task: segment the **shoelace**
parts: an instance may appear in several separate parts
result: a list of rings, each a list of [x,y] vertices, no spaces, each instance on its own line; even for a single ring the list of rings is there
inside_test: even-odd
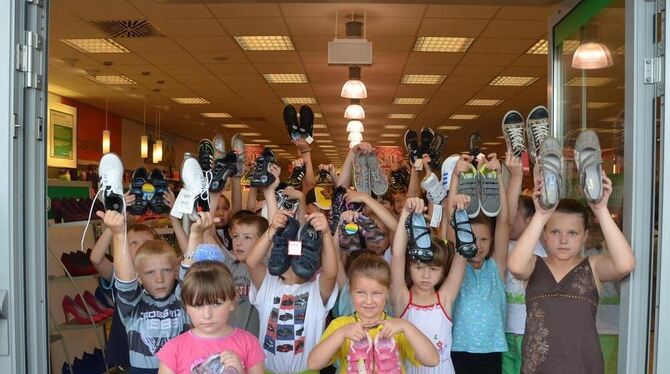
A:
[[[512,150],[515,156],[519,156],[525,150],[523,128],[519,126],[510,126],[506,128]]]
[[[213,179],[213,175],[211,171],[206,171],[205,170],[204,175],[205,178],[201,179],[200,187],[200,191],[201,191],[199,195],[203,200],[205,200],[209,201],[209,187]]]
[[[101,193],[109,188],[111,189],[111,185],[104,182],[108,179],[101,176],[102,184],[101,189],[100,187],[92,200],[91,206],[88,217],[87,222],[83,231],[80,243],[80,250],[84,253],[84,244],[86,233],[89,227],[96,201],[99,197]],[[126,254],[127,246],[127,223],[124,227],[124,255]],[[124,216],[126,211],[126,205],[125,196],[122,196],[123,202],[123,209],[122,209]]]
[[[541,120],[532,124],[530,127],[532,134],[535,148],[538,150],[543,142],[549,135],[549,122],[546,120]]]

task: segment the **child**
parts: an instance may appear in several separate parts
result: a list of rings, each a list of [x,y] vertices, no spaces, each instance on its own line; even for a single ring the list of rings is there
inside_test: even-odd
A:
[[[445,275],[449,259],[449,254],[443,240],[436,238],[431,238],[433,254],[433,260],[425,263],[407,255],[408,234],[406,230],[397,230],[393,243],[393,258],[391,264],[392,274],[391,293],[394,311],[403,311],[397,315],[415,325],[435,346],[439,355],[439,363],[435,368],[417,367],[408,367],[407,373],[437,373],[444,374],[455,373],[451,359],[452,323],[451,316],[452,306],[458,294],[463,277],[467,260],[460,256],[455,257],[451,264],[450,270],[445,280]],[[398,220],[398,225],[403,225],[412,213],[423,214],[425,202],[418,198],[408,198]],[[468,198],[462,194],[453,199],[461,210]],[[412,282],[406,283],[406,273]]]
[[[407,360],[416,365],[435,366],[438,362],[438,355],[434,346],[416,327],[406,320],[389,317],[383,312],[391,281],[391,272],[388,264],[382,257],[372,254],[363,254],[353,261],[351,268],[351,296],[356,311],[353,315],[340,317],[332,321],[324,333],[319,344],[309,354],[308,364],[310,369],[318,370],[327,366],[334,360],[338,361],[340,373],[405,373],[403,361]]]
[[[97,214],[111,230],[113,235],[114,271],[114,288],[116,292],[117,307],[121,315],[121,319],[126,328],[130,357],[130,373],[156,373],[159,365],[158,360],[155,355],[166,342],[187,329],[187,317],[183,311],[179,295],[180,289],[179,283],[175,288],[177,260],[174,250],[166,242],[159,240],[147,241],[139,248],[135,257],[131,258],[130,253],[126,247],[125,230],[125,216],[113,210]],[[186,270],[182,267],[180,273]]]
[[[540,178],[536,179],[534,195],[535,213],[530,223],[519,239],[509,258],[509,269],[517,279],[528,280],[526,292],[527,316],[523,346],[523,373],[543,372],[554,373],[604,373],[603,360],[595,323],[599,294],[603,282],[620,280],[633,270],[635,261],[632,249],[610,215],[607,204],[612,188],[611,180],[602,172],[603,195],[600,201],[589,204],[599,223],[610,254],[582,257],[581,250],[588,237],[591,221],[589,214],[582,204],[574,200],[564,199],[553,209],[543,209],[537,201],[544,187]],[[548,256],[544,259],[534,255],[533,250],[541,235],[544,239]]]

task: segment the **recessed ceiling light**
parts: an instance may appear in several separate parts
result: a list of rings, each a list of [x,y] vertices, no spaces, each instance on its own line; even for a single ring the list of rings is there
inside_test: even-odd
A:
[[[424,104],[427,100],[426,98],[408,98],[404,97],[406,98],[395,98],[393,102],[393,104],[406,105],[420,105]]]
[[[130,51],[118,43],[111,39],[60,39],[60,41],[84,53],[129,53]]]
[[[320,148],[337,148],[333,145],[319,145]]]
[[[401,83],[406,84],[441,84],[446,77],[446,75],[433,75],[411,74],[405,74],[402,78]]]
[[[498,76],[492,80],[488,85],[497,86],[529,86],[540,78],[535,77],[513,76]]]
[[[504,140],[505,138],[505,136],[503,135],[499,135],[501,136],[497,136],[496,139],[499,139]]]
[[[406,128],[406,126],[404,125],[385,125],[384,127],[385,129],[402,130]]]
[[[122,75],[100,75],[94,76],[86,75],[85,77],[97,83],[108,85],[133,85],[137,83],[131,79]]]
[[[471,120],[475,119],[479,117],[479,115],[471,114],[454,114],[450,116],[449,119],[458,120]]]
[[[271,141],[266,139],[255,139],[254,142],[261,143],[271,143]]]
[[[199,113],[203,116],[209,118],[230,118],[232,117],[230,114],[222,112],[209,112],[205,113]]]
[[[548,41],[545,39],[540,39],[532,46],[526,51],[526,54],[544,55],[548,54]]]
[[[285,83],[289,84],[290,83],[308,83],[307,75],[303,74],[263,74],[263,76],[268,83]]]
[[[316,104],[316,99],[312,97],[284,97],[280,99],[285,103],[283,104]]]
[[[495,106],[500,104],[504,100],[494,99],[472,99],[466,103],[466,105],[471,106]]]
[[[314,124],[313,127],[315,129],[323,129],[327,128],[326,124]]]
[[[379,143],[384,144],[393,144],[397,142],[396,140],[380,140]]]
[[[318,141],[321,143],[333,143],[333,141],[329,139],[323,139]]]
[[[387,115],[387,118],[394,119],[410,119],[414,118],[415,115],[414,114],[402,113],[392,113]]]
[[[444,125],[438,127],[438,130],[442,130],[451,131],[458,130],[462,127],[461,126],[453,125]]]
[[[396,133],[385,133],[380,136],[382,137],[398,137],[402,134]]]
[[[252,51],[277,51],[294,50],[293,44],[289,36],[279,35],[281,36],[234,36],[235,39],[243,50]]]
[[[581,43],[579,40],[564,40],[562,44],[562,49],[564,54],[569,54],[574,53]]]
[[[324,116],[319,112],[314,112],[314,117],[317,118],[321,118]]]
[[[596,87],[603,86],[613,81],[615,78],[597,77],[575,77],[566,83],[567,86],[575,86]]]
[[[207,100],[203,98],[199,97],[183,97],[179,98],[172,98],[170,99],[180,104],[207,104],[211,103]]]
[[[615,103],[611,102],[587,102],[587,108],[590,109],[600,109],[612,106]],[[581,102],[572,106],[575,108],[581,108]]]
[[[249,128],[248,125],[244,124],[223,124],[223,127],[233,129],[240,129]]]
[[[280,146],[273,144],[268,144],[264,146],[267,148],[277,148]]]
[[[239,135],[250,137],[260,136],[262,134],[255,132],[243,132]]]
[[[503,143],[501,142],[483,142],[482,145],[495,146],[500,145]]]
[[[427,36],[421,36],[423,37],[418,37],[414,46],[414,51],[427,52],[465,52],[474,40],[474,38],[462,37],[449,37]]]
[[[328,133],[313,133],[313,137],[327,137],[331,135]]]

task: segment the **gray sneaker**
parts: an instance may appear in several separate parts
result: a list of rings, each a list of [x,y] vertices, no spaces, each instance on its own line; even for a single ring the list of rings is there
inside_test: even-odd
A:
[[[365,155],[360,155],[355,158],[352,166],[353,168],[353,180],[354,186],[356,190],[370,195],[371,189],[370,176],[370,172],[367,160]]]
[[[469,218],[473,218],[477,216],[480,211],[479,190],[480,186],[479,181],[479,173],[475,167],[470,163],[471,169],[470,171],[463,172],[459,175],[458,188],[458,194],[466,195],[470,197],[470,203],[466,208]]]
[[[497,176],[497,172],[488,168],[487,164],[483,164],[479,170],[480,191],[479,202],[482,213],[489,217],[496,217],[500,211],[500,188]]]
[[[367,164],[370,177],[370,188],[373,193],[378,196],[385,194],[388,190],[388,181],[385,173],[381,166],[377,157],[375,154],[371,153],[365,156]]]
[[[575,143],[574,159],[580,176],[580,185],[587,200],[592,203],[598,203],[602,198],[603,194],[601,149],[599,143],[598,135],[593,130],[586,130],[580,134]]]
[[[245,172],[244,168],[246,163],[245,142],[240,134],[235,134],[231,139],[231,148],[237,155],[237,175],[235,176],[241,177]]]
[[[538,154],[538,153],[544,140],[550,136],[550,129],[549,114],[545,106],[537,106],[531,110],[526,120],[526,133],[528,138],[528,142],[527,144],[530,158],[535,164]]]
[[[526,151],[525,140],[524,134],[525,130],[524,119],[518,111],[512,110],[507,112],[503,118],[502,125],[502,130],[507,146],[515,157],[520,157],[522,152]]]
[[[558,140],[553,137],[549,137],[544,140],[539,151],[538,159],[540,175],[542,179],[543,185],[539,201],[540,205],[545,209],[552,209],[558,204],[560,197],[561,175],[562,166],[563,162],[562,147]]]

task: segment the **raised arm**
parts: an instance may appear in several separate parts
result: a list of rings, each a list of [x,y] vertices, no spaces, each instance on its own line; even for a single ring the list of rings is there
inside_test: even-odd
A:
[[[284,195],[289,198],[297,200],[298,206],[295,215],[298,219],[301,224],[304,223],[304,219],[306,212],[306,200],[305,195],[302,191],[294,189],[293,187],[288,187],[284,189]]]
[[[114,271],[115,275],[120,281],[127,282],[133,282],[136,278],[136,273],[130,253],[126,245],[127,237],[125,215],[112,210],[104,212],[98,211],[97,213],[98,217],[102,218],[105,224],[112,232],[112,242],[114,261]]]
[[[257,288],[260,288],[266,274],[267,268],[264,262],[263,262],[272,244],[272,239],[277,231],[277,230],[286,226],[287,220],[289,213],[285,211],[277,211],[274,216],[272,216],[268,229],[258,238],[247,259],[246,262],[250,275],[251,280]]]
[[[90,261],[100,276],[106,280],[111,281],[113,275],[114,267],[113,263],[104,256],[112,241],[112,233],[111,229],[107,227],[96,242],[90,254]]]
[[[255,212],[256,208],[257,200],[257,188],[255,187],[249,187],[248,195],[247,196],[246,209],[250,210]]]
[[[198,246],[204,242],[204,234],[213,227],[215,222],[219,220],[218,218],[214,218],[212,212],[198,212],[198,218],[191,226],[188,244],[188,248],[182,264],[187,267],[192,265],[192,261],[191,257]]]
[[[267,207],[268,218],[273,217],[278,210],[277,200],[275,195],[275,191],[280,182],[279,175],[280,177],[281,169],[277,164],[272,164],[268,167],[270,172],[275,178],[274,182],[263,189],[264,196]]]
[[[423,200],[416,198],[408,198],[402,210],[397,224],[400,229],[396,230],[392,245],[391,276],[391,297],[393,305],[393,310],[399,312],[403,310],[409,301],[409,291],[405,279],[406,257],[408,237],[407,231],[403,228],[410,214],[415,213],[423,214],[425,208]]]
[[[348,189],[351,185],[351,179],[353,167],[353,163],[355,159],[359,154],[364,155],[370,153],[372,150],[372,146],[366,142],[362,142],[350,149],[344,162],[342,167],[341,172],[337,180],[336,186],[342,186]]]
[[[334,290],[338,272],[337,255],[331,234],[327,218],[321,213],[312,213],[306,217],[307,221],[313,226],[315,230],[321,233],[322,239],[322,250],[321,255],[322,271],[319,280],[319,287],[322,300],[325,305]]]
[[[489,170],[495,170],[499,185],[500,210],[496,218],[496,222],[494,236],[494,247],[492,256],[495,261],[501,278],[504,282],[506,276],[509,238],[509,214],[506,196],[501,164],[497,157],[497,153],[492,153],[487,156],[487,162]]]
[[[188,247],[188,236],[185,231],[181,221],[177,218],[169,214],[168,215],[169,220],[175,234],[176,239],[180,250],[184,254]],[[168,206],[169,206],[171,209],[175,201],[175,197],[171,187],[169,187],[167,192],[164,195]]]
[[[519,157],[513,156],[510,149],[508,147],[505,160],[505,164],[510,173],[509,184],[506,188],[506,193],[508,205],[508,223],[511,225],[515,220],[518,213],[518,207],[519,195],[521,194],[523,178],[523,174],[522,165]]]
[[[444,306],[450,314],[453,303],[458,295],[464,277],[467,261],[468,260],[459,255],[455,255],[452,261],[448,274],[446,278],[440,287],[438,292],[443,306]],[[465,195],[456,195],[451,199],[453,205],[451,210],[458,210],[465,209],[470,200],[469,196]]]
[[[396,231],[397,222],[392,213],[382,206],[378,201],[368,194],[353,190],[348,190],[345,196],[345,200],[349,203],[364,203],[384,224],[390,231]]]
[[[231,209],[230,213],[231,217],[236,213],[242,209],[242,197],[241,178],[238,176],[232,176],[230,180],[231,180]]]
[[[303,191],[307,191],[315,186],[315,178],[313,164],[311,157],[311,152],[309,144],[303,139],[299,139],[294,141],[299,155],[304,161],[304,165],[305,175],[302,181],[302,187]]]

